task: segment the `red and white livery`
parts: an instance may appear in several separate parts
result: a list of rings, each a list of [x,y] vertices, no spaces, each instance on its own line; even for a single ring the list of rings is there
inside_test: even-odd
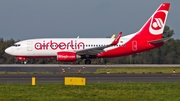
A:
[[[85,64],[90,64],[92,58],[108,58],[124,56],[138,53],[159,47],[163,45],[165,40],[167,40],[168,39],[163,39],[162,36],[169,10],[170,6],[170,3],[162,3],[159,7],[148,20],[138,32],[121,37],[122,33],[122,32],[119,33],[116,38],[48,38],[34,39],[30,39],[22,41],[16,43],[12,46],[6,49],[5,52],[16,57],[16,59],[25,61],[28,58],[57,58],[58,61],[75,61],[78,59],[85,59]]]

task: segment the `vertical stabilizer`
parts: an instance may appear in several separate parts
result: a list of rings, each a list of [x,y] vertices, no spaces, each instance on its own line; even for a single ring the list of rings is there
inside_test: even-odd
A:
[[[138,32],[138,34],[137,32],[138,36],[142,38],[142,37],[145,38],[152,40],[162,39],[160,38],[162,38],[162,36],[166,22],[167,16],[168,16],[168,12],[170,7],[170,3],[162,3],[159,7],[154,13],[148,20],[144,25]]]

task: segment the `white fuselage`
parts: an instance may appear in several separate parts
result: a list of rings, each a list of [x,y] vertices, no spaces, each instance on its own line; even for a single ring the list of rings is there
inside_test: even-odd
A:
[[[57,52],[66,51],[71,52],[75,52],[79,50],[82,50],[91,48],[98,47],[106,45],[108,45],[115,39],[113,38],[43,38],[41,39],[31,39],[18,42],[13,45],[15,46],[12,46],[6,49],[6,53],[9,53],[10,55],[17,56],[56,56],[57,54]],[[118,44],[119,45],[112,46],[104,49],[104,51],[110,50],[118,47],[124,44],[130,40],[135,34],[132,34],[127,36],[121,37],[121,38]]]

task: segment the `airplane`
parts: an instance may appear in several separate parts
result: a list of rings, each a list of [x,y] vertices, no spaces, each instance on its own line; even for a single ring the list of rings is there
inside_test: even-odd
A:
[[[152,15],[142,27],[140,30],[132,34],[127,35],[122,37],[122,32],[118,32],[120,33],[116,36],[116,38],[66,38],[47,38],[33,39],[29,39],[17,42],[12,46],[8,47],[5,51],[6,53],[16,57],[17,60],[26,61],[27,58],[57,58],[57,61],[70,62],[74,62],[79,59],[85,59],[84,63],[87,64],[91,64],[91,59],[96,58],[109,58],[125,56],[135,54],[156,48],[157,48],[163,45],[168,39],[166,38],[162,38],[162,36],[164,29],[169,10],[170,6],[170,3],[164,2],[166,3],[162,3]]]

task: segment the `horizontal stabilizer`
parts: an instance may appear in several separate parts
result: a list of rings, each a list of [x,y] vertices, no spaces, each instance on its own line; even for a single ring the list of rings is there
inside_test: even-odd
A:
[[[164,42],[172,38],[169,37],[167,38],[161,38],[163,39],[149,41],[150,44],[156,44]]]

